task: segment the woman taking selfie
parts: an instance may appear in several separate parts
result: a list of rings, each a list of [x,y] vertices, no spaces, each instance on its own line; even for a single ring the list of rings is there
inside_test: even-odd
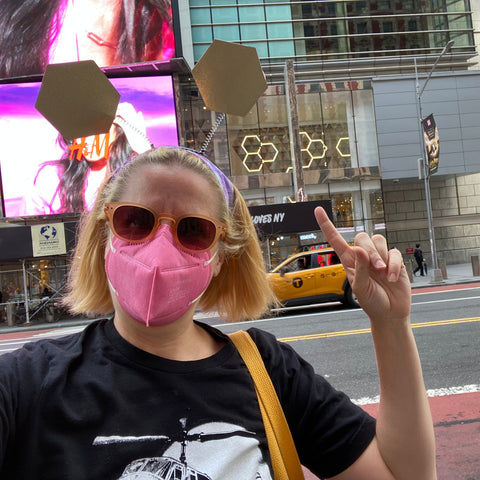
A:
[[[228,480],[273,478],[270,455],[256,394],[250,374],[229,337],[216,329],[194,320],[194,310],[215,311],[230,321],[258,318],[274,301],[267,278],[256,233],[243,198],[221,171],[198,153],[171,146],[139,155],[112,175],[98,195],[95,206],[82,223],[72,266],[68,302],[73,312],[112,315],[111,319],[96,321],[79,334],[28,344],[22,350],[0,357],[0,477],[20,479],[114,479],[165,478]],[[283,408],[302,464],[321,478],[352,479],[436,479],[433,429],[417,351],[409,323],[410,285],[398,250],[388,250],[384,237],[359,235],[353,248],[344,242],[321,208],[315,214],[326,238],[338,253],[359,301],[370,318],[379,369],[381,397],[377,421],[333,388],[290,348],[259,328],[248,330],[260,351]]]

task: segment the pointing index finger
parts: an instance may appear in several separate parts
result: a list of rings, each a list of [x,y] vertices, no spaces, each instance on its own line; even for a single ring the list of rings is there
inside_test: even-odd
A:
[[[327,241],[337,253],[337,254],[342,255],[346,250],[350,248],[348,244],[338,232],[325,211],[322,207],[316,207],[314,212],[318,224],[324,234]]]

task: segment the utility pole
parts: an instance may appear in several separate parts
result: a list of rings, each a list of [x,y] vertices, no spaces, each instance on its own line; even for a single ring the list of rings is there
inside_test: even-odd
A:
[[[429,233],[430,246],[432,258],[432,267],[434,268],[429,269],[430,273],[431,283],[440,283],[443,279],[441,271],[438,266],[433,220],[430,189],[430,173],[426,151],[425,139],[422,125],[423,117],[421,101],[421,97],[429,80],[439,61],[444,55],[450,51],[455,41],[449,41],[445,46],[433,65],[421,89],[420,89],[417,66],[417,59],[415,56],[414,61],[416,81],[416,95],[419,119],[419,130],[421,142],[424,184],[427,212],[427,217]]]
[[[293,179],[295,199],[297,202],[302,201],[306,201],[306,197],[303,170],[298,116],[294,66],[293,61],[289,59],[285,61],[284,75],[286,90],[288,123],[290,142],[290,149],[293,174]]]

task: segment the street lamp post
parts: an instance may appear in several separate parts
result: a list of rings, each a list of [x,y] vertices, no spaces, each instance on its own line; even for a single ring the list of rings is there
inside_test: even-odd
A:
[[[415,56],[414,60],[416,81],[416,96],[418,108],[420,136],[421,140],[422,152],[423,175],[426,201],[428,226],[429,230],[429,236],[432,259],[432,268],[430,268],[430,277],[432,283],[438,283],[443,280],[442,273],[438,266],[432,211],[430,189],[430,174],[426,152],[426,147],[422,124],[423,116],[421,102],[421,97],[429,80],[439,61],[444,55],[450,51],[455,41],[449,41],[445,46],[433,65],[421,89],[420,88],[417,67],[417,60]]]

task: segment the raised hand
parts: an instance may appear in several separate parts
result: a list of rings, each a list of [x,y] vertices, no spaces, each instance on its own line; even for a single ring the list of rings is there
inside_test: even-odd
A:
[[[344,267],[351,286],[361,306],[373,322],[408,320],[411,302],[411,295],[410,282],[404,266],[401,253],[396,249],[388,250],[386,239],[380,235],[375,235],[370,238],[366,233],[361,233],[356,236],[353,247],[347,244],[321,207],[316,207],[315,212],[316,219],[327,241],[335,250],[339,256]]]

